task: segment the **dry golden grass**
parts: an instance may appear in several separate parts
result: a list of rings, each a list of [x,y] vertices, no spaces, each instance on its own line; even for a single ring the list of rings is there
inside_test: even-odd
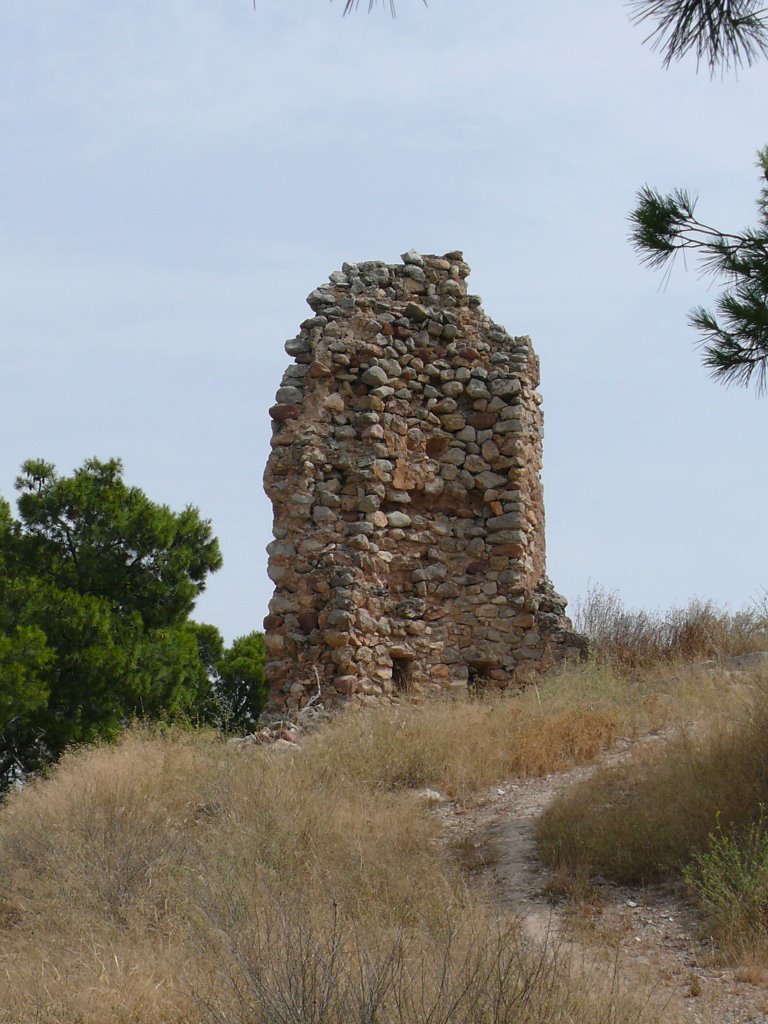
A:
[[[699,925],[711,957],[763,973],[768,965],[768,683],[765,671],[721,687],[719,702],[711,692],[698,708],[698,718],[677,727],[672,737],[637,746],[627,760],[598,770],[590,778],[562,792],[539,821],[538,847],[559,881],[560,892],[579,898],[579,890],[590,878],[599,877],[632,884],[674,880],[684,883],[699,908]]]
[[[735,973],[735,979],[743,983],[763,988],[768,989],[768,968],[763,964],[752,962],[745,962]]]
[[[314,775],[326,782],[384,792],[432,787],[457,800],[467,800],[505,777],[546,774],[589,761],[612,744],[627,722],[630,704],[625,686],[607,669],[593,666],[573,669],[546,684],[505,699],[435,702],[421,706],[343,715],[311,739],[305,749],[305,759]]]
[[[449,1024],[586,1024],[660,1019],[647,1001],[622,990],[615,975],[569,962],[563,951],[525,943],[516,920],[500,917],[471,898],[459,866],[438,838],[438,819],[411,790],[427,785],[466,801],[509,775],[547,772],[591,759],[625,730],[670,716],[668,701],[648,702],[643,683],[626,684],[608,669],[587,666],[513,699],[427,705],[413,710],[345,715],[308,738],[301,753],[228,746],[211,734],[128,732],[117,745],[69,753],[49,779],[33,783],[0,806],[0,978],[1,1024],[215,1024],[347,1024],[414,1024],[427,1020]]]
[[[576,890],[595,875],[631,883],[683,878],[700,905],[702,930],[714,942],[713,951],[729,960],[766,967],[768,952],[768,670],[756,668],[750,673],[729,676],[711,669],[731,656],[768,650],[768,598],[749,609],[729,614],[710,602],[693,601],[687,608],[658,613],[626,611],[617,595],[594,587],[576,611],[577,626],[591,635],[595,662],[632,674],[646,692],[644,703],[659,727],[677,725],[673,738],[638,747],[627,761],[605,768],[560,796],[538,824],[539,849],[554,870],[563,891]],[[629,717],[639,725],[636,703]]]
[[[717,825],[730,832],[754,820],[768,801],[768,722],[765,680],[755,673],[739,684],[726,684],[721,678],[709,692],[703,689],[696,717],[678,726],[670,739],[639,745],[625,761],[604,768],[560,795],[541,819],[538,834],[540,849],[549,864],[559,869],[597,874],[623,882],[647,882],[679,876],[694,856],[706,850]]]

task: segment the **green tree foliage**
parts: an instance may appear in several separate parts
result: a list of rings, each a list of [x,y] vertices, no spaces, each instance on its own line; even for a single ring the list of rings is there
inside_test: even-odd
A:
[[[266,657],[263,635],[255,631],[236,639],[229,649],[225,649],[221,635],[215,627],[207,624],[191,623],[197,641],[199,657],[207,672],[209,685],[200,692],[195,709],[195,715],[203,721],[215,723],[222,731],[244,733],[252,730],[268,698],[268,688],[264,673]]]
[[[264,677],[266,655],[263,634],[252,632],[235,640],[230,648],[222,654],[217,665],[217,678],[215,686],[223,711],[225,720],[231,728],[246,731],[254,726],[259,715],[267,700],[268,690]]]
[[[739,233],[725,233],[702,222],[696,216],[696,198],[680,188],[666,195],[646,185],[636,195],[637,205],[631,215],[631,239],[643,262],[650,267],[669,267],[678,253],[695,253],[703,270],[727,285],[717,300],[714,314],[700,305],[691,311],[688,322],[700,332],[704,364],[716,380],[747,386],[753,381],[759,394],[765,391],[768,371],[768,186],[763,185],[758,202],[759,220],[757,228],[748,228]],[[758,152],[758,166],[768,181],[768,146]]]
[[[252,730],[265,705],[269,692],[264,673],[266,658],[263,633],[252,632],[233,641],[231,647],[226,648],[217,627],[198,623],[190,623],[198,644],[198,654],[208,676],[208,684],[199,692],[194,714],[200,721],[213,723],[224,732],[248,732]]]
[[[26,461],[16,482],[19,518],[15,521],[6,502],[0,502],[0,784],[54,760],[69,743],[112,738],[130,717],[161,718],[188,715],[211,722],[223,719],[217,687],[220,662],[228,656],[217,628],[190,622],[189,616],[209,574],[221,567],[221,554],[210,524],[191,506],[178,513],[150,501],[142,491],[123,482],[121,462],[89,459],[69,477],[60,477],[51,464],[38,460]]]
[[[217,570],[222,563],[217,539],[212,536],[210,521],[201,519],[197,510],[189,506],[176,515],[168,507],[152,503],[141,490],[123,483],[121,462],[115,459],[104,462],[91,458],[69,477],[59,477],[52,465],[41,460],[26,461],[17,480],[18,506],[23,528],[16,531],[16,556],[20,564],[34,573],[43,573],[60,588],[106,598],[121,615],[139,614],[146,628],[176,625],[189,615],[209,573]]]

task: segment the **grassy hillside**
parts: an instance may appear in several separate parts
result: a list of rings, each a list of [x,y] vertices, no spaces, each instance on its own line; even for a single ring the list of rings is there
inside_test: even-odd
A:
[[[675,715],[677,728],[660,743],[638,745],[627,759],[601,768],[586,781],[566,789],[543,815],[538,828],[539,852],[562,879],[592,876],[635,885],[657,882],[684,883],[698,902],[702,925],[725,958],[768,962],[768,660],[748,670],[722,674],[694,661],[693,671],[702,674],[701,682],[688,692],[686,712]],[[708,656],[729,669],[728,658],[768,648],[766,604],[732,616],[700,602],[666,616],[626,613],[612,596],[595,591],[581,609],[598,642],[598,655],[616,665],[645,666],[644,676],[679,673],[687,660]]]
[[[666,661],[627,671],[605,656],[513,697],[344,714],[306,738],[300,752],[229,745],[213,733],[131,730],[116,745],[70,751],[49,778],[35,781],[0,806],[0,1021],[4,1024],[343,1024],[591,1024],[672,1020],[610,964],[586,963],[552,941],[541,945],[526,936],[516,918],[484,904],[472,889],[421,788],[429,786],[466,805],[483,799],[492,785],[513,776],[543,774],[590,761],[625,736],[734,713],[747,692],[702,669]],[[560,834],[575,829],[574,820],[592,821],[588,797],[570,817],[561,807]]]

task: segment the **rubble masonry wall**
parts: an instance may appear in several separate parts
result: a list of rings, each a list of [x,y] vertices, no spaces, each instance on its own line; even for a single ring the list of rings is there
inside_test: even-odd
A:
[[[470,270],[459,251],[439,257],[408,252],[399,266],[376,262],[347,264],[307,298],[314,314],[285,348],[294,361],[287,369],[270,412],[273,425],[272,450],[265,473],[265,488],[274,508],[274,540],[269,546],[269,574],[276,587],[264,628],[273,708],[296,708],[320,689],[326,705],[351,698],[368,704],[404,691],[465,691],[467,687],[520,686],[584,644],[565,615],[565,604],[545,575],[544,507],[541,482],[542,436],[538,360],[527,337],[513,337],[487,317],[465,283]]]

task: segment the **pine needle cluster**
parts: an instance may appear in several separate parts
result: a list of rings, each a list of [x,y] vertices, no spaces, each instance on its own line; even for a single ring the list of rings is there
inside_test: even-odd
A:
[[[754,63],[758,58],[768,55],[768,7],[762,6],[765,0],[628,0],[631,20],[637,24],[650,23],[653,27],[644,41],[663,54],[664,65],[668,66],[691,52],[695,52],[697,64],[706,63],[712,75],[718,67],[723,71]],[[369,12],[379,5],[389,7],[392,17],[396,15],[396,0],[366,0]],[[348,14],[361,7],[361,0],[344,0],[344,15]]]
[[[678,253],[696,252],[702,272],[725,283],[726,287],[717,300],[714,314],[702,306],[695,307],[689,315],[689,322],[700,333],[704,364],[715,379],[725,383],[746,386],[754,382],[758,393],[764,393],[768,382],[768,185],[763,185],[757,202],[759,217],[757,226],[738,233],[723,232],[699,220],[696,215],[697,198],[685,190],[677,189],[665,195],[646,185],[636,195],[636,206],[631,215],[631,240],[643,263],[653,268],[670,268]],[[768,182],[768,146],[759,151],[757,164]]]
[[[665,67],[680,59],[690,52],[695,52],[697,64],[706,63],[713,74],[718,67],[724,70],[754,63],[759,58],[768,54],[768,24],[765,16],[768,11],[762,4],[762,0],[629,0],[632,20],[638,24],[649,22],[655,26],[644,41],[651,44],[653,49],[662,52]]]

